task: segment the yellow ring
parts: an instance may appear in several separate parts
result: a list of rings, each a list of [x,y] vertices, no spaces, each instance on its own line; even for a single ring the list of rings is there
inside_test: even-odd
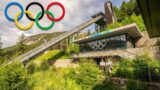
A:
[[[23,26],[19,25],[18,20],[19,15],[20,17],[21,12],[20,12],[16,15],[15,22],[16,25],[19,29],[24,30],[30,30],[28,29],[32,28],[33,24],[34,26],[34,21],[33,21],[27,26]],[[24,12],[27,14],[32,18],[34,18],[34,17],[31,12],[27,11]]]

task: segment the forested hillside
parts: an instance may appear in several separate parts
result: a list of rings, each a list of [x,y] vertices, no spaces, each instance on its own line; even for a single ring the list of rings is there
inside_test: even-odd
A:
[[[111,23],[108,27],[107,25],[107,31],[108,29],[112,29],[114,28],[123,26],[128,24],[135,23],[137,24],[141,31],[145,31],[146,29],[143,19],[141,15],[140,9],[139,8],[136,2],[136,0],[130,0],[130,2],[127,2],[124,0],[121,6],[119,7],[121,8],[119,8],[115,6],[114,7],[114,11],[116,15],[117,21],[116,23],[112,24]]]

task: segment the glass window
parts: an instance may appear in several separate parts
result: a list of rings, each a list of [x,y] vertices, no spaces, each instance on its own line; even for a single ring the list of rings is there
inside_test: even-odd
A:
[[[121,35],[120,38],[121,36],[121,41],[125,42],[126,40],[125,35]]]
[[[120,35],[108,38],[98,40],[86,43],[87,44],[81,44],[82,49],[85,51],[94,51],[95,47],[97,52],[98,49],[98,51],[105,50],[112,50],[119,49],[124,48],[122,49],[127,48],[126,39],[126,35],[124,34],[125,35]],[[101,42],[102,41],[104,42]],[[98,42],[100,43],[97,43]]]

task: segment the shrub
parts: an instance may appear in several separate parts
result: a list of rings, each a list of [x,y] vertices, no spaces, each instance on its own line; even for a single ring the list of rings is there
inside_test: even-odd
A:
[[[135,61],[134,59],[135,67],[135,71],[134,71],[136,78],[141,80],[145,80],[150,81],[148,80],[157,81],[158,80],[159,82],[160,79],[158,79],[160,74],[159,72],[160,70],[160,62],[159,61],[152,58],[146,55],[142,55],[144,56],[137,57]]]
[[[79,68],[78,67],[76,78],[77,76],[76,80],[78,84],[82,86],[83,89],[88,89],[97,84],[100,82],[102,73],[101,71],[93,61],[91,60],[83,59],[85,60],[81,60],[81,62]]]
[[[132,67],[136,68],[134,70],[134,75],[136,79],[145,80],[149,81],[150,77],[149,72],[150,74],[150,72],[149,68],[150,70],[149,63],[150,62],[152,61],[152,58],[151,58],[146,55],[144,55],[142,56],[137,57],[134,61],[134,66]]]
[[[70,73],[71,69],[67,68],[68,69],[61,69],[55,70],[52,68],[49,69],[44,72],[46,73],[42,72],[37,72],[31,75],[30,82],[30,83],[32,86],[34,90],[82,90],[80,86],[78,85],[74,79],[70,78]]]
[[[40,70],[43,70],[44,71],[49,69],[49,63],[47,61],[43,61],[40,66]]]
[[[160,81],[160,62],[147,55],[144,55],[136,57],[134,60],[125,60],[125,59],[120,62],[118,66],[114,67],[113,70],[114,71],[113,76],[118,77],[133,79],[136,79],[146,81],[150,81],[148,80],[155,81]]]
[[[123,60],[123,61],[119,63],[119,65],[113,68],[114,74],[113,72],[113,76],[118,77],[126,78],[135,79],[146,81],[152,80],[153,81],[160,81],[159,77],[160,75],[160,63],[159,61],[152,58],[147,55],[141,55],[143,56],[139,56],[133,60]]]
[[[68,55],[70,55],[74,53],[78,53],[80,50],[79,51],[79,46],[80,45],[71,43],[67,48],[66,53]]]
[[[5,57],[1,56],[0,57],[0,66],[8,61],[7,60]]]
[[[146,84],[142,83],[143,82],[130,80],[127,82],[127,90],[149,90]]]
[[[125,68],[127,67],[121,67],[119,68],[118,68],[115,76],[121,77],[124,78],[133,78],[133,72],[134,68],[130,67]]]
[[[0,67],[0,90],[27,90],[29,89],[28,82],[27,71],[24,69],[22,64],[15,62],[17,63],[13,63],[2,67]]]
[[[121,90],[121,89],[116,87],[119,87],[114,83],[112,82],[114,81],[110,81],[106,80],[101,83],[97,85],[92,89],[95,90]]]
[[[133,61],[131,60],[124,59],[123,61],[119,63],[119,65],[114,67],[113,70],[114,71],[113,76],[125,78],[133,78],[133,76],[134,72],[133,74],[134,68],[131,66],[133,65]]]
[[[28,64],[30,65],[27,66],[27,70],[29,74],[33,74],[36,70],[36,65],[32,62]]]

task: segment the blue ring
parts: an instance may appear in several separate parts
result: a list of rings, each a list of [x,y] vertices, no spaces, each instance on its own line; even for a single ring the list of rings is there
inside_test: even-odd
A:
[[[5,8],[5,15],[8,20],[12,22],[14,22],[14,18],[13,20],[10,16],[9,17],[7,12],[9,7],[13,5],[14,5],[18,6],[21,10],[21,14],[18,18],[18,20],[22,19],[24,12],[23,6],[17,2],[12,2],[8,4]]]

